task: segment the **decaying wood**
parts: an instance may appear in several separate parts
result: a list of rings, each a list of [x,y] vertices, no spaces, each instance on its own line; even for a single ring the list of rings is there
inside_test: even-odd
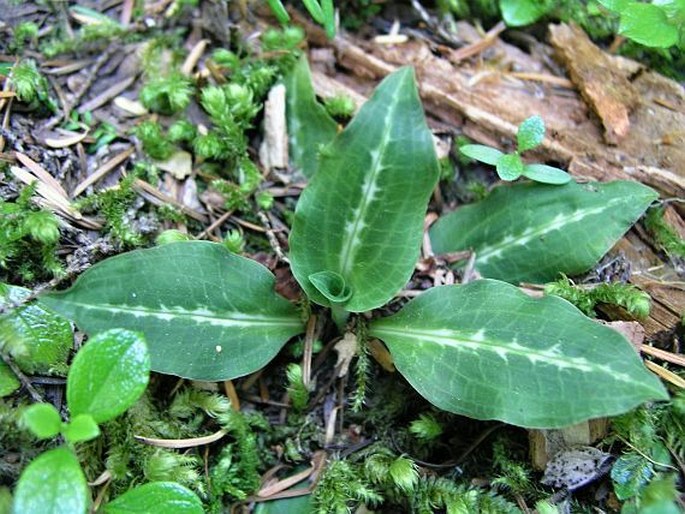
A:
[[[534,468],[538,470],[543,470],[550,459],[560,451],[577,446],[589,446],[606,436],[609,421],[605,418],[591,420],[558,430],[528,430],[531,461]]]
[[[431,115],[452,125],[479,142],[487,144],[494,141],[500,148],[512,146],[519,123],[529,116],[539,114],[546,122],[548,129],[547,137],[535,156],[537,160],[559,163],[579,179],[583,178],[600,180],[631,179],[650,185],[666,196],[682,197],[685,193],[685,148],[682,129],[685,124],[685,93],[680,85],[629,60],[606,55],[607,59],[626,75],[638,97],[631,118],[630,130],[614,147],[604,144],[602,125],[591,112],[579,93],[551,82],[524,80],[510,71],[549,75],[568,79],[551,64],[546,64],[499,40],[482,54],[479,62],[464,61],[455,65],[447,58],[439,55],[423,41],[411,40],[405,44],[392,46],[378,45],[345,35],[328,42],[323,31],[301,18],[312,44],[334,47],[339,64],[361,78],[381,79],[401,65],[413,65],[417,72],[424,104]],[[488,141],[480,140],[484,131],[492,135]],[[550,54],[553,49],[545,47]]]
[[[550,26],[550,38],[566,68],[573,82],[578,88],[582,96],[600,119],[604,127],[604,136],[607,143],[618,144],[628,133],[630,129],[629,115],[638,102],[638,93],[627,78],[615,64],[615,61],[593,44],[583,30],[578,27],[563,24]]]

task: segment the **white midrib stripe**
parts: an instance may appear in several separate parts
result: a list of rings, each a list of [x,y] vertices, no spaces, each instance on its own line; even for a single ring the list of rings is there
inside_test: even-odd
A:
[[[525,358],[533,364],[540,362],[554,366],[560,369],[573,368],[583,372],[601,372],[609,373],[618,380],[626,382],[634,382],[633,378],[626,374],[617,372],[609,366],[587,361],[585,358],[575,358],[552,355],[551,351],[558,353],[559,349],[536,350],[526,347],[514,342],[498,342],[486,341],[483,330],[473,334],[457,334],[453,332],[449,335],[435,332],[445,332],[445,330],[436,331],[426,330],[381,328],[372,331],[373,335],[382,339],[384,334],[404,339],[408,338],[453,348],[457,350],[486,351],[497,355],[506,361],[509,355]]]
[[[608,202],[605,205],[588,209],[581,209],[558,221],[554,219],[548,223],[530,232],[516,236],[512,236],[511,240],[504,240],[481,249],[477,254],[477,260],[482,264],[486,263],[489,259],[498,255],[508,248],[525,244],[532,239],[542,236],[555,230],[558,230],[571,223],[580,221],[586,217],[596,214],[600,214],[623,199],[618,198]]]
[[[362,197],[358,207],[354,210],[353,219],[351,223],[352,228],[349,232],[345,229],[343,243],[340,255],[340,267],[343,277],[347,276],[353,267],[355,255],[359,247],[361,230],[366,226],[364,222],[368,209],[374,198],[377,189],[376,185],[379,173],[382,168],[381,164],[383,160],[384,152],[389,140],[391,126],[390,121],[391,116],[398,101],[398,96],[394,94],[392,102],[388,109],[383,121],[384,129],[379,146],[375,149],[376,153],[374,158],[374,149],[370,150],[372,157],[372,163],[371,170],[362,187]]]
[[[236,327],[242,327],[254,325],[263,326],[297,327],[301,325],[300,321],[291,317],[272,317],[256,315],[249,315],[238,313],[224,313],[208,311],[191,311],[179,307],[169,308],[151,309],[140,306],[115,306],[106,304],[96,305],[70,302],[73,306],[92,311],[101,311],[116,314],[127,314],[136,318],[145,317],[151,317],[166,321],[184,318],[199,324],[209,324],[213,326]]]

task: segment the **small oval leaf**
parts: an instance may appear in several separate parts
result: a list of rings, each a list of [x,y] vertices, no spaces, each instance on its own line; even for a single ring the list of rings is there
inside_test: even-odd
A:
[[[90,414],[81,414],[72,418],[63,430],[64,437],[71,443],[74,443],[86,441],[96,438],[100,435],[100,430],[97,423]]]
[[[505,154],[499,158],[496,164],[496,170],[499,176],[502,180],[509,181],[515,180],[521,176],[524,170],[523,162],[518,154]]]
[[[485,277],[504,280],[515,283],[524,281],[542,283],[554,280],[560,273],[574,275],[585,272],[597,262],[632,225],[658,196],[652,189],[635,182],[618,181],[610,183],[592,183],[580,185],[574,182],[559,186],[531,183],[497,187],[483,201],[463,207],[439,219],[432,227],[430,234],[433,249],[437,254],[471,249],[476,252],[475,268]]]
[[[496,165],[498,160],[504,155],[504,153],[494,148],[483,145],[464,145],[459,147],[459,151],[464,155],[472,159],[494,166]]]
[[[83,331],[94,333],[116,327],[126,327],[143,333],[150,352],[153,370],[199,380],[224,380],[238,377],[258,370],[273,358],[289,338],[303,331],[303,324],[298,311],[292,304],[274,292],[275,278],[267,269],[252,260],[233,254],[221,244],[195,241],[170,243],[155,248],[134,251],[105,260],[86,271],[68,291],[44,296],[42,301],[75,321]]]
[[[351,312],[362,312],[381,306],[403,287],[410,277],[419,254],[423,228],[423,221],[430,195],[438,181],[438,165],[431,134],[427,127],[412,68],[403,68],[386,77],[348,126],[323,151],[318,171],[302,194],[298,202],[290,238],[292,272],[313,302],[328,306],[332,303],[309,279],[326,270],[339,274],[350,289],[352,295],[338,307]]]
[[[175,482],[152,482],[132,489],[105,505],[104,510],[106,514],[189,514],[203,514],[202,502],[195,493]]]
[[[571,181],[572,177],[566,172],[558,168],[542,164],[530,164],[524,166],[523,175],[528,178],[537,182],[542,183],[558,185],[562,185]]]
[[[52,404],[44,403],[39,403],[30,406],[23,411],[22,416],[22,421],[33,434],[40,439],[46,439],[54,437],[60,432],[62,421],[58,412]]]
[[[444,286],[431,289],[410,302],[398,314],[371,322],[369,334],[383,340],[388,346],[397,368],[421,395],[441,409],[479,419],[496,419],[520,426],[535,428],[553,428],[567,426],[592,418],[620,414],[648,400],[668,399],[668,395],[658,378],[646,370],[631,344],[620,334],[589,319],[569,303],[556,297],[531,298],[512,285],[492,280],[480,280],[463,286]]]
[[[83,514],[87,512],[90,499],[90,495],[86,479],[77,458],[69,449],[61,447],[47,451],[36,458],[22,473],[17,484],[14,497],[13,512],[17,514]]]
[[[545,133],[545,127],[543,119],[540,116],[536,115],[528,118],[522,122],[517,131],[517,152],[522,153],[538,146],[543,142]]]
[[[340,274],[329,271],[322,271],[309,276],[310,283],[329,300],[333,303],[337,304],[348,300],[352,293],[350,289],[346,284],[344,279]]]
[[[150,370],[150,358],[142,335],[124,329],[112,329],[92,337],[74,358],[67,380],[67,403],[72,416],[88,414],[98,423],[106,422],[120,415],[138,399],[147,386]]]

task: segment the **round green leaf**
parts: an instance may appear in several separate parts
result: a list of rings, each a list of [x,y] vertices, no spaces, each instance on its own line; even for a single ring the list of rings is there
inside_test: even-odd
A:
[[[521,176],[524,170],[523,162],[518,154],[505,154],[499,158],[496,164],[496,169],[499,176],[502,180],[511,181],[515,180]]]
[[[528,118],[522,122],[517,131],[517,149],[519,153],[522,153],[538,146],[543,142],[545,133],[545,127],[544,122],[540,116],[535,115]]]
[[[68,367],[66,363],[73,344],[73,336],[69,321],[48,308],[40,300],[12,310],[7,315],[0,317],[0,333],[7,337],[16,338],[16,346],[20,346],[25,351],[12,355],[16,363],[26,373],[42,373],[46,374],[57,373],[65,375]],[[29,290],[24,288],[0,284],[0,306],[9,303],[17,303],[30,294]]]
[[[653,4],[636,2],[627,6],[621,13],[619,33],[639,43],[649,47],[668,48],[678,43],[679,36],[678,27],[674,24],[669,23],[667,16],[663,9]]]
[[[528,178],[537,182],[556,185],[562,185],[571,181],[572,177],[566,172],[558,168],[542,164],[531,164],[524,166],[523,175]]]
[[[498,160],[504,155],[504,153],[494,148],[483,145],[465,145],[459,147],[459,151],[464,155],[472,159],[494,166],[496,165]]]
[[[150,359],[145,342],[141,334],[121,329],[113,329],[93,336],[77,354],[72,364],[67,380],[67,404],[73,417],[88,413],[96,423],[106,422],[120,415],[134,403],[144,391],[148,384],[150,369]]]
[[[54,437],[59,434],[62,423],[61,417],[56,409],[52,404],[44,403],[40,403],[32,405],[25,409],[22,415],[22,421],[30,431],[40,439],[46,439]]]
[[[444,286],[431,289],[410,302],[397,314],[370,323],[369,334],[382,340],[387,344],[398,370],[427,400],[442,409],[477,419],[497,419],[515,425],[534,428],[554,428],[567,426],[592,418],[616,415],[627,411],[646,401],[668,399],[668,394],[658,378],[646,369],[634,348],[621,334],[586,317],[571,304],[557,297],[532,298],[509,284],[491,280],[480,280],[461,286]]]
[[[233,254],[221,244],[196,241],[168,243],[159,247],[126,253],[103,261],[85,272],[67,292],[49,294],[42,299],[50,306],[75,320],[80,328],[91,334],[117,327],[124,327],[144,333],[151,356],[153,370],[199,380],[224,380],[238,377],[258,370],[272,359],[289,338],[303,331],[303,324],[298,310],[289,302],[274,292],[275,278],[265,267],[252,260]]]
[[[502,14],[504,20],[508,26],[513,27],[523,26],[533,23],[545,14],[545,5],[543,0],[500,0],[500,7]]]
[[[87,512],[90,499],[90,495],[86,479],[79,463],[75,456],[68,448],[61,447],[43,453],[33,461],[29,465],[22,473],[16,487],[14,497],[13,512],[17,514],[83,514]]]
[[[153,482],[132,489],[105,505],[104,510],[106,514],[204,514],[202,503],[195,493],[175,482]]]
[[[63,433],[65,437],[69,442],[73,443],[91,440],[99,436],[100,432],[98,425],[90,414],[81,414],[74,417],[63,429]]]

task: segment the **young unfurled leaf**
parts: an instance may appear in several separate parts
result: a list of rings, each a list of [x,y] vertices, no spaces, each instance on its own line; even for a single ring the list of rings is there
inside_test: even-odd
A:
[[[587,318],[568,302],[555,297],[531,298],[509,284],[491,280],[480,280],[464,286],[436,287],[422,294],[393,316],[376,320],[370,324],[369,334],[383,340],[388,346],[398,370],[428,400],[441,409],[479,419],[495,419],[526,427],[549,428],[562,427],[592,418],[620,414],[648,400],[667,399],[668,395],[658,379],[646,370],[632,346],[622,335]]]
[[[299,199],[290,239],[292,271],[312,301],[329,306],[332,301],[312,281],[311,277],[340,276],[349,290],[349,298],[337,306],[351,312],[366,311],[385,304],[409,279],[419,254],[423,222],[428,200],[438,178],[438,166],[431,135],[427,127],[411,68],[403,68],[386,78],[348,126],[325,149],[321,157],[319,169]]]
[[[524,171],[524,166],[519,154],[505,154],[498,159],[496,165],[496,169],[499,176],[502,180],[511,181],[515,180],[521,176]]]
[[[505,154],[497,149],[483,145],[465,145],[459,147],[459,151],[464,155],[470,158],[490,165],[495,166],[500,158]]]
[[[60,447],[43,453],[33,461],[29,465],[21,474],[15,490],[13,509],[13,513],[30,514],[86,514],[90,500],[90,495],[85,477],[76,456],[68,448]]]
[[[144,340],[140,334],[122,329],[112,329],[93,336],[77,354],[71,366],[67,381],[67,403],[72,416],[76,417],[83,414],[89,414],[97,424],[106,422],[120,415],[138,399],[147,386],[150,370],[150,358]]]
[[[307,178],[311,178],[319,167],[319,156],[322,148],[333,140],[337,132],[337,124],[328,114],[325,108],[316,100],[306,55],[303,55],[290,73],[285,79],[288,132],[290,154],[293,162]]]
[[[544,122],[541,117],[536,115],[528,118],[521,123],[517,132],[517,149],[519,153],[521,153],[539,146],[543,141],[545,133],[545,127]]]
[[[175,482],[152,482],[132,489],[105,505],[104,510],[105,514],[202,514],[204,510],[201,501],[195,493]]]
[[[73,417],[63,430],[63,433],[67,441],[74,443],[86,441],[96,438],[100,435],[100,430],[97,423],[90,414],[81,414]]]
[[[653,190],[636,182],[618,181],[609,183],[578,184],[574,182],[558,186],[531,183],[497,187],[481,202],[466,206],[440,219],[433,226],[430,233],[433,250],[440,253],[472,249],[476,252],[475,266],[483,276],[516,283],[522,281],[544,283],[555,279],[559,273],[575,275],[586,271],[598,261],[633,224],[657,196]]]
[[[46,439],[54,437],[60,432],[62,422],[59,414],[55,407],[51,404],[45,403],[37,403],[27,408],[22,415],[22,421],[33,434],[40,439]]]
[[[523,174],[526,177],[537,182],[547,184],[562,185],[571,181],[572,177],[566,172],[558,168],[542,164],[530,164],[528,165],[524,165]]]
[[[116,327],[126,327],[143,333],[149,348],[153,370],[200,380],[221,380],[238,377],[259,369],[272,359],[289,338],[303,331],[303,324],[295,307],[274,292],[274,277],[267,269],[252,260],[233,254],[221,245],[207,242],[177,242],[150,249],[134,251],[103,261],[85,272],[68,291],[43,297],[47,304],[72,319],[86,332],[94,333]]]

